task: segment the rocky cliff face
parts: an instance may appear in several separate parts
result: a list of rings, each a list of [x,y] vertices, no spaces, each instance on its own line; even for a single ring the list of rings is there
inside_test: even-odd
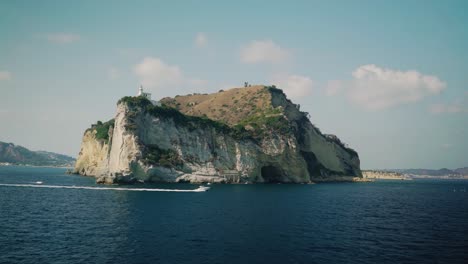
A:
[[[263,182],[303,183],[332,180],[351,180],[357,177],[362,177],[357,153],[340,142],[337,137],[324,135],[310,123],[307,114],[299,111],[299,107],[288,100],[282,91],[273,87],[257,86],[253,87],[232,89],[214,94],[180,96],[173,98],[164,98],[160,107],[141,97],[125,97],[119,101],[114,122],[102,123],[95,126],[85,132],[80,152],[76,163],[75,172],[84,175],[95,176],[99,182],[109,183],[138,181],[165,182],[200,182],[247,183]]]

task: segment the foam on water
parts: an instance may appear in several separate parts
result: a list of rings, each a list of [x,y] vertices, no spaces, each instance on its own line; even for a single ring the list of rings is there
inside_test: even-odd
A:
[[[79,186],[73,186],[51,185],[47,185],[27,184],[0,184],[0,186],[11,187],[22,187],[43,188],[47,188],[70,189],[76,189],[99,190],[105,190],[128,191],[137,191],[160,192],[204,192],[210,188],[208,187],[201,186],[196,189],[169,189],[147,188],[133,188],[111,187],[101,187]]]

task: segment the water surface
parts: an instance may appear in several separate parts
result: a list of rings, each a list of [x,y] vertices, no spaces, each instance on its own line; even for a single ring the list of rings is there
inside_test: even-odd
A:
[[[468,181],[432,180],[398,181],[383,181],[372,183],[347,183],[304,185],[215,185],[207,192],[171,192],[99,189],[112,186],[95,185],[93,178],[64,174],[65,169],[21,167],[0,167],[0,263],[465,263],[468,258],[468,193]],[[160,184],[147,186],[114,186],[121,188],[148,188],[190,190],[196,189],[198,185],[182,184]],[[33,185],[42,180],[43,185],[62,186],[78,186],[87,188],[38,188],[12,185]]]

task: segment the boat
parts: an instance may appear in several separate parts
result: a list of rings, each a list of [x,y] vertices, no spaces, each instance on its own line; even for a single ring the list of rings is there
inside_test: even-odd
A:
[[[208,191],[210,188],[211,187],[200,185],[197,189],[197,191]]]
[[[41,181],[36,181],[35,183],[39,185],[43,184],[43,182]]]

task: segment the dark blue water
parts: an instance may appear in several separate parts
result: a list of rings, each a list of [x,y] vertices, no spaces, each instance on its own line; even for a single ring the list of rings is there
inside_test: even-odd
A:
[[[349,183],[306,185],[213,185],[210,191],[192,193],[43,188],[0,186],[0,263],[468,263],[468,181],[416,180],[412,181],[386,181],[371,183]],[[13,167],[0,167],[0,184],[11,183],[29,184],[38,181],[51,185],[97,186],[92,178],[64,175],[64,169]],[[194,189],[198,186],[170,184],[149,186],[161,188]]]

